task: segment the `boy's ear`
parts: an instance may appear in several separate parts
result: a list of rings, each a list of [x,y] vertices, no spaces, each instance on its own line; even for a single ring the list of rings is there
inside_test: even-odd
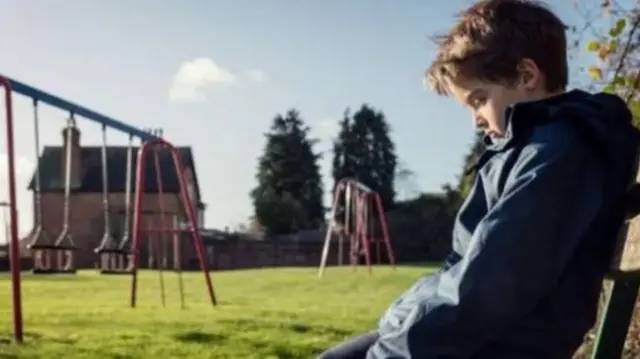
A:
[[[519,75],[519,80],[520,84],[524,90],[528,91],[532,91],[537,89],[541,80],[541,73],[538,67],[534,61],[525,57],[518,65],[517,68]]]

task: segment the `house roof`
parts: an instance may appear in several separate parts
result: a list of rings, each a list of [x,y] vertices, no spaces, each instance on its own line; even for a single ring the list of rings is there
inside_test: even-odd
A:
[[[43,152],[38,161],[40,170],[41,192],[64,191],[64,151],[62,146],[45,146]],[[78,188],[73,188],[73,192],[102,192],[102,171],[101,146],[81,146],[82,170],[81,183]],[[108,146],[107,153],[108,188],[111,193],[125,192],[127,155],[128,146]],[[162,150],[157,152],[159,156],[161,178],[163,183],[163,191],[169,193],[179,193],[179,184],[176,171],[170,151]],[[145,192],[158,192],[153,152],[150,152],[145,164]],[[200,202],[201,196],[191,147],[178,147],[184,167],[192,170],[194,178],[196,197]],[[132,192],[135,191],[135,172],[137,164],[137,155],[139,147],[133,147],[132,166]],[[29,191],[34,189],[35,170],[28,186]]]

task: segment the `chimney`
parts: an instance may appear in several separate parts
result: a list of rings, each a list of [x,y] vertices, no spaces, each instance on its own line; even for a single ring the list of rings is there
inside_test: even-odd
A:
[[[61,169],[60,173],[62,177],[61,182],[63,189],[66,184],[67,154],[67,145],[70,145],[71,153],[70,180],[71,189],[75,189],[80,187],[82,183],[82,161],[80,141],[80,132],[76,125],[75,120],[72,115],[68,120],[67,126],[62,131],[63,142],[61,158]]]

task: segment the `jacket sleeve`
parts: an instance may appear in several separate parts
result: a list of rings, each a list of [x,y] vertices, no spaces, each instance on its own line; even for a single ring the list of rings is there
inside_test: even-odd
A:
[[[534,143],[524,147],[508,175],[499,201],[480,221],[473,234],[468,250],[460,261],[446,271],[439,274],[435,290],[423,295],[394,329],[383,331],[380,338],[369,351],[366,359],[413,359],[468,358],[486,343],[517,322],[533,308],[558,281],[564,269],[571,260],[578,246],[600,209],[604,185],[604,172],[602,163],[575,146]]]

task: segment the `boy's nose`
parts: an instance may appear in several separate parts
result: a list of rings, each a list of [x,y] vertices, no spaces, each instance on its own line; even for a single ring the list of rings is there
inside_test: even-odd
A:
[[[488,125],[487,121],[481,116],[477,114],[473,114],[473,121],[475,125],[476,128],[481,129],[485,129]]]

